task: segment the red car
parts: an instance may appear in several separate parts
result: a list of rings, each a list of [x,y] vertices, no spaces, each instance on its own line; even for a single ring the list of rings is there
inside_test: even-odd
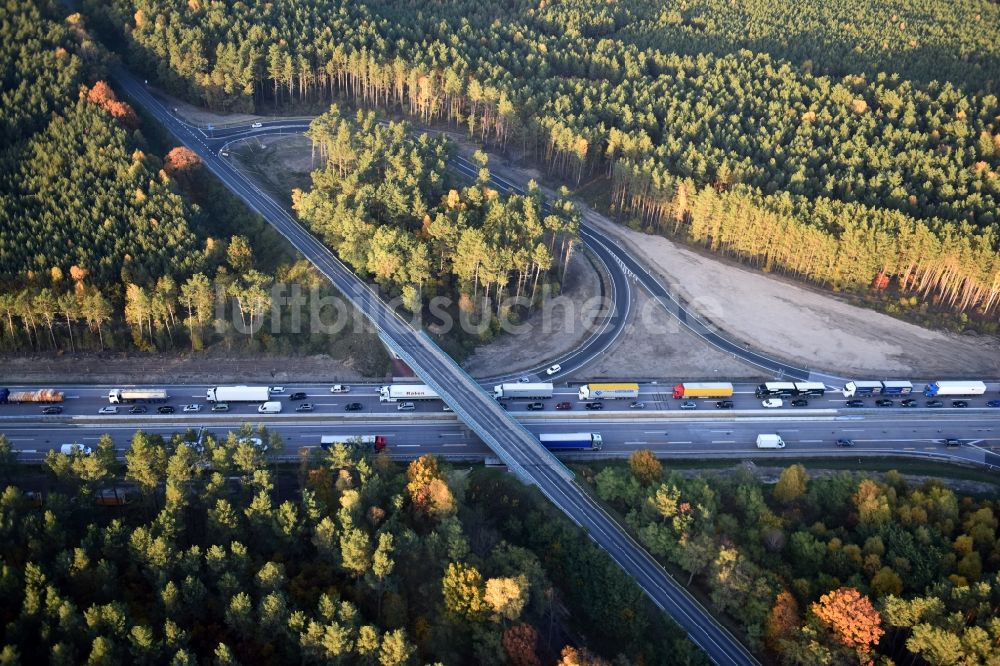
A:
[[[556,403],[555,409],[558,410],[570,410],[572,406],[570,402],[561,402],[557,404]]]

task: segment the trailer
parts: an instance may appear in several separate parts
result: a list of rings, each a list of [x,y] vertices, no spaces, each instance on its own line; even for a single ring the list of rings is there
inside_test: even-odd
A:
[[[883,389],[882,393],[885,395],[902,396],[909,395],[912,393],[913,387],[912,383],[908,381],[882,381]]]
[[[207,401],[213,403],[244,402],[267,402],[270,397],[270,389],[266,386],[220,386],[208,389],[206,395]]]
[[[4,388],[0,390],[0,404],[5,403],[55,403],[62,402],[64,398],[64,393],[53,389],[44,389],[29,391],[12,391]]]
[[[396,402],[402,400],[406,401],[421,400],[429,400],[440,399],[440,396],[432,388],[425,384],[394,384],[385,386],[379,387],[379,398],[380,402]]]
[[[826,387],[822,382],[796,382],[794,383],[796,395],[801,396],[823,397],[825,395]]]
[[[925,397],[946,396],[979,396],[985,394],[986,390],[986,386],[984,382],[980,381],[935,381],[928,384],[924,390]]]
[[[792,382],[767,382],[757,386],[755,393],[755,397],[759,398],[776,397],[791,397],[796,395],[796,385]]]
[[[509,399],[548,399],[553,397],[553,383],[504,383],[499,385],[494,386],[494,396],[496,400]]]
[[[634,399],[638,397],[639,391],[639,387],[638,383],[592,383],[580,386],[578,394],[580,400],[623,399]]]
[[[850,381],[845,386],[843,393],[845,398],[861,397],[866,396],[880,395],[883,389],[882,381]]]
[[[674,399],[689,398],[728,398],[733,396],[734,392],[734,386],[730,383],[680,383],[675,385],[672,396]]]
[[[598,433],[560,433],[558,434],[541,434],[539,437],[540,442],[546,448],[553,451],[572,450],[601,450],[603,445],[602,436]]]
[[[355,446],[359,446],[379,452],[383,451],[386,447],[387,441],[385,436],[379,435],[328,435],[321,437],[321,448],[326,451],[332,446],[339,444]]]
[[[139,402],[152,403],[165,402],[169,397],[168,392],[163,389],[147,389],[126,388],[122,389],[111,389],[108,394],[109,404],[129,404]]]

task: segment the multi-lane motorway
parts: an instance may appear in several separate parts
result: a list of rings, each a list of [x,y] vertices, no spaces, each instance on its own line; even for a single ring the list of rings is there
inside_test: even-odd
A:
[[[348,270],[335,256],[296,222],[289,212],[226,163],[191,128],[182,123],[148,91],[142,82],[121,68],[114,69],[114,79],[127,95],[201,158],[205,167],[273,226],[376,325],[384,342],[442,396],[455,412],[517,475],[533,484],[612,556],[637,582],[651,599],[675,619],[716,664],[757,664],[753,655],[683,588],[595,502],[572,481],[572,474],[527,431],[422,333],[413,330],[383,303],[372,289]]]
[[[526,400],[506,401],[506,408],[533,434],[561,432],[600,432],[605,440],[604,455],[626,455],[640,448],[650,448],[663,458],[727,457],[905,455],[939,457],[1000,467],[1000,457],[993,452],[1000,446],[1000,409],[986,408],[986,401],[998,388],[990,384],[990,395],[969,400],[969,408],[878,407],[868,398],[865,408],[847,408],[841,393],[831,391],[802,408],[762,409],[751,384],[735,385],[734,410],[717,410],[715,399],[696,400],[697,410],[679,410],[682,401],[671,399],[668,386],[642,384],[639,397],[644,409],[630,408],[631,400],[606,401],[604,411],[586,411],[575,386],[558,385],[542,411],[528,411]],[[217,432],[238,428],[244,422],[263,423],[283,436],[289,456],[301,448],[316,446],[323,434],[379,434],[388,437],[390,454],[403,459],[430,453],[452,457],[483,458],[490,450],[436,400],[417,402],[413,412],[399,413],[396,403],[379,403],[376,384],[353,384],[349,393],[331,393],[329,384],[287,385],[274,398],[283,402],[283,413],[272,416],[259,415],[256,404],[231,403],[227,414],[212,413],[205,399],[206,385],[158,385],[168,393],[176,414],[159,415],[155,405],[144,406],[146,414],[129,414],[127,405],[119,406],[119,415],[98,415],[99,408],[107,406],[109,386],[64,386],[66,398],[59,416],[41,416],[42,407],[33,404],[5,405],[0,412],[0,431],[8,436],[24,460],[37,460],[63,443],[94,444],[104,432],[111,435],[120,451],[126,449],[136,428],[165,435],[204,427]],[[753,445],[757,433],[780,433],[789,445],[783,452],[757,451]],[[840,437],[853,440],[856,446],[846,451],[833,446]],[[945,439],[959,439],[961,448],[945,449]],[[182,412],[184,404],[200,405],[200,412]],[[348,403],[360,403],[360,411],[345,412]],[[308,413],[294,410],[305,402],[313,408]],[[289,400],[293,393],[305,393],[303,400]],[[569,403],[568,410],[554,410],[558,403]],[[39,387],[10,387],[20,391]]]

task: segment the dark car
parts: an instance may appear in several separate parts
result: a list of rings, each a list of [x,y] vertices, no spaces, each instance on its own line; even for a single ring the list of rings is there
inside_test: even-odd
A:
[[[540,402],[534,402],[527,405],[527,409],[531,411],[535,411],[544,410],[544,404]]]
[[[604,406],[602,402],[589,402],[584,406],[589,410],[603,410]]]
[[[716,408],[721,409],[732,409],[734,406],[734,402],[731,400],[722,400],[715,403]]]
[[[987,402],[986,401],[986,406],[992,408],[996,408],[1000,407],[1000,400],[991,400]]]
[[[142,405],[135,405],[129,408],[129,414],[144,414],[147,412],[147,408]]]
[[[928,400],[926,403],[926,407],[931,408],[936,408],[943,407],[943,402],[940,400]]]
[[[302,403],[296,407],[296,412],[309,412],[314,411],[314,407],[312,403],[305,402],[307,403]]]
[[[967,408],[969,405],[968,401],[962,400],[952,400],[952,407],[959,408]]]
[[[345,411],[352,412],[357,411],[361,411],[363,407],[361,403],[357,402],[348,403],[345,407]]]
[[[904,399],[899,403],[904,407],[916,407],[918,403],[917,399],[910,398],[906,398],[908,399]]]
[[[836,446],[841,447],[851,447],[855,446],[855,442],[850,439],[843,438],[836,440]]]
[[[170,405],[162,405],[157,408],[157,412],[161,414],[172,414],[175,412],[175,408]]]
[[[890,399],[884,398],[883,399],[879,399],[875,401],[876,406],[881,407],[890,407],[894,406],[894,401]]]
[[[629,404],[629,408],[632,409],[643,409],[646,407],[645,406],[644,402],[638,401],[634,401]]]
[[[555,410],[568,410],[572,409],[571,403],[567,401],[563,401],[565,402],[560,402],[555,405]]]
[[[960,447],[961,443],[959,439],[953,438],[948,438],[943,442],[947,448],[955,448]]]
[[[62,413],[63,409],[61,406],[56,405],[54,406],[47,406],[42,409],[42,414],[49,415],[58,414]]]
[[[864,401],[860,399],[851,399],[846,401],[846,406],[849,407],[856,408],[860,407],[864,407],[865,405]]]
[[[307,394],[304,392],[294,392],[289,396],[289,400],[294,401],[307,399]]]
[[[808,406],[809,403],[807,399],[800,398],[792,400],[790,404],[794,407],[803,407]]]

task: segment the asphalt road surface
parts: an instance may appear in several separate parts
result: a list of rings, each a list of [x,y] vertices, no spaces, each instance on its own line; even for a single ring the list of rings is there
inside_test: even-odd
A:
[[[349,271],[333,254],[295,221],[288,211],[218,157],[192,129],[181,122],[151,95],[143,83],[122,68],[114,68],[113,77],[126,94],[201,158],[205,167],[271,224],[376,325],[382,338],[413,370],[440,394],[456,413],[519,477],[536,485],[551,501],[591,535],[637,582],[651,599],[674,618],[713,662],[720,664],[755,664],[758,660],[682,587],[675,582],[658,563],[572,481],[572,474],[470,377],[423,334],[413,330],[383,303],[376,293]]]

